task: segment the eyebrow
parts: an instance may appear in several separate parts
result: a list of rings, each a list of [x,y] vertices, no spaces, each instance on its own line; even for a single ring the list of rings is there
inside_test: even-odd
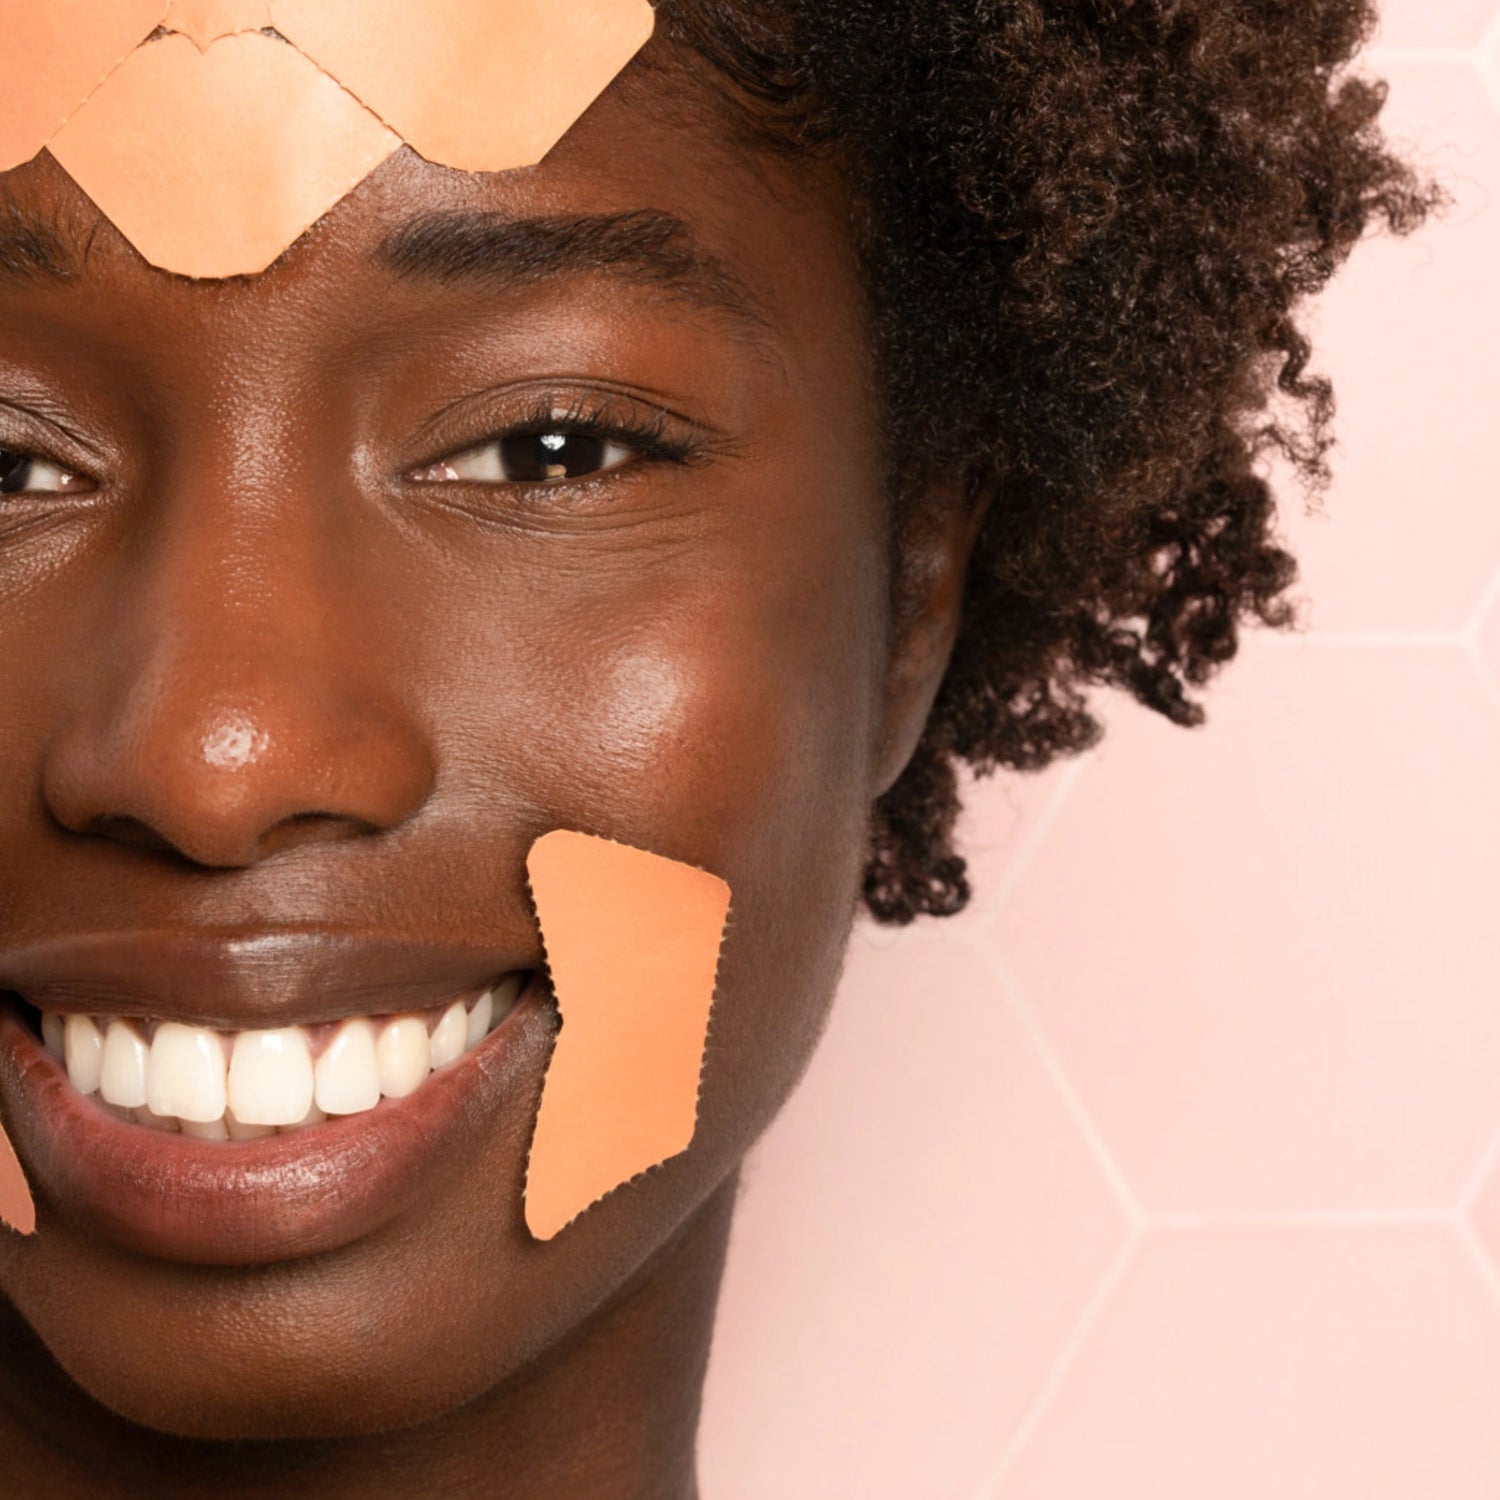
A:
[[[77,276],[85,245],[77,244],[77,236],[65,233],[61,226],[31,214],[6,193],[0,196],[0,279],[63,281]]]
[[[772,324],[765,307],[733,269],[699,243],[682,219],[660,210],[636,210],[617,214],[525,217],[486,212],[441,212],[419,216],[385,238],[376,251],[377,260],[402,277],[448,284],[461,283],[508,288],[561,276],[602,274],[643,287],[722,315],[757,335],[764,335]]]

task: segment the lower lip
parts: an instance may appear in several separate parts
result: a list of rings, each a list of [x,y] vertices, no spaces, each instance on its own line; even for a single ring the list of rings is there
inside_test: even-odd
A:
[[[478,1046],[401,1100],[387,1099],[363,1114],[335,1119],[291,1133],[238,1142],[205,1142],[116,1120],[73,1089],[64,1070],[9,1004],[0,1009],[0,1102],[16,1148],[38,1195],[85,1231],[160,1260],[219,1265],[262,1264],[325,1252],[362,1238],[416,1205],[433,1176],[427,1169],[448,1154],[475,1152],[506,1102],[530,1095],[522,1084],[534,1055],[538,1077],[551,1041],[539,970],[510,1013]]]

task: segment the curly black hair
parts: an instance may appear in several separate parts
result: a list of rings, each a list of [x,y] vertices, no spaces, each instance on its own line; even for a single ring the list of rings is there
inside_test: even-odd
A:
[[[727,79],[759,138],[784,150],[837,153],[867,212],[860,239],[886,388],[897,533],[918,525],[929,476],[961,472],[990,503],[967,580],[962,631],[915,758],[874,808],[864,902],[881,922],[960,911],[970,890],[952,838],[959,805],[957,765],[1030,771],[1095,744],[1102,732],[1082,688],[1114,685],[1181,726],[1200,725],[1205,712],[1187,695],[1236,654],[1240,621],[1294,625],[1295,560],[1276,543],[1274,498],[1263,460],[1280,453],[1310,489],[1325,481],[1333,401],[1330,382],[1309,372],[1310,344],[1294,318],[1301,301],[1322,288],[1372,222],[1411,231],[1443,197],[1389,152],[1376,124],[1386,90],[1347,68],[1376,21],[1370,0],[658,0],[659,26]]]

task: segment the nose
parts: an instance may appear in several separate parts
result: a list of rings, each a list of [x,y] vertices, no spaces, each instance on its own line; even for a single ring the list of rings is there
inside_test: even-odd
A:
[[[245,868],[293,847],[376,835],[409,820],[431,795],[435,774],[434,747],[403,704],[399,645],[385,594],[353,575],[363,550],[307,509],[299,523],[283,505],[277,518],[234,519],[233,507],[204,503],[158,511],[148,544],[137,545],[112,581],[113,640],[93,654],[45,756],[41,792],[52,819],[67,830],[161,852],[202,867]]]

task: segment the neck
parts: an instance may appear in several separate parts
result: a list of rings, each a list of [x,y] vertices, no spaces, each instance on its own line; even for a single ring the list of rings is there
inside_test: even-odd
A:
[[[179,1439],[137,1427],[92,1401],[62,1372],[8,1303],[0,1303],[0,1456],[14,1492],[74,1500],[93,1500],[100,1494],[182,1500],[212,1492],[222,1500],[250,1500],[272,1492],[284,1500],[384,1500],[392,1494],[433,1493],[455,1498],[504,1495],[509,1500],[696,1500],[694,1445],[713,1321],[736,1188],[731,1177],[637,1280],[539,1368],[441,1418],[397,1432],[324,1441],[215,1443]]]

